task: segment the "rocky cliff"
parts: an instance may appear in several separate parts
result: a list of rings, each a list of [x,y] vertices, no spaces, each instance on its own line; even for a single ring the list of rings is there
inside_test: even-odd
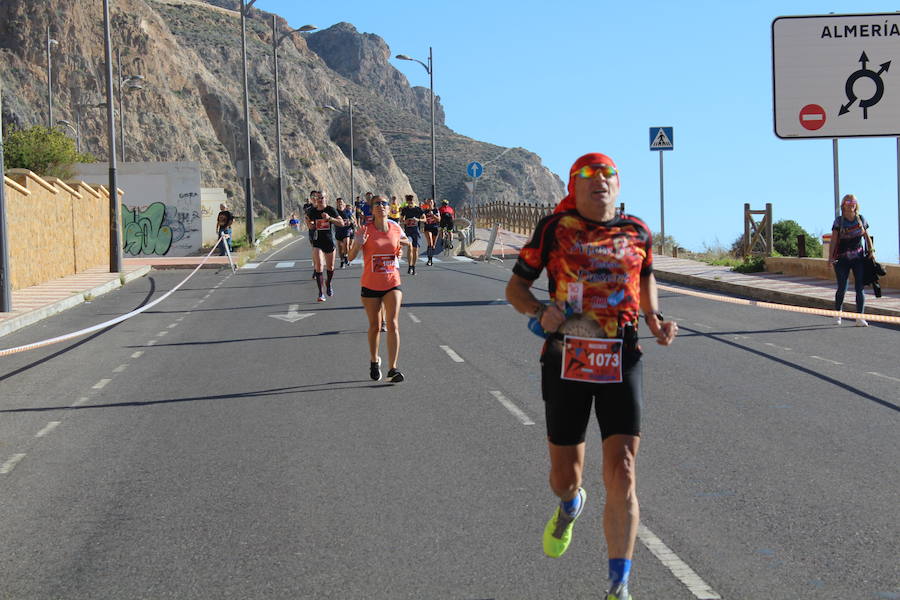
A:
[[[331,197],[349,194],[350,123],[345,112],[321,109],[326,105],[345,110],[349,98],[354,104],[353,134],[355,190],[428,197],[431,185],[429,88],[411,87],[405,77],[390,64],[390,49],[378,35],[357,32],[350,23],[340,23],[312,34],[288,36],[279,47],[279,65],[283,167],[288,201],[301,200],[309,189],[326,189]],[[124,94],[126,161],[200,161],[204,186],[225,188],[239,212],[244,205],[242,181],[237,170],[244,158],[240,30],[237,0],[116,0],[111,12],[113,47],[121,52],[123,75],[143,75],[145,87]],[[60,45],[53,48],[54,119],[79,120],[83,150],[103,159],[106,155],[106,110],[93,106],[105,101],[102,7],[92,0],[4,0],[0,6],[0,82],[3,86],[3,122],[8,127],[47,123],[45,38],[47,26]],[[556,201],[563,193],[562,181],[542,165],[539,157],[523,149],[507,149],[464,137],[444,126],[444,108],[435,105],[438,195],[459,204],[468,197],[463,169],[468,160],[492,161],[487,175],[477,183],[481,200]],[[272,15],[253,9],[247,21],[248,70],[254,195],[259,211],[277,210]],[[276,39],[291,30],[283,19],[276,17]]]

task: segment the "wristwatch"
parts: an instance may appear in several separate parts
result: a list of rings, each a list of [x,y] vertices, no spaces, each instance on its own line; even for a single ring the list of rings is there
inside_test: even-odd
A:
[[[660,322],[664,321],[664,318],[661,312],[657,310],[650,313],[650,314],[655,315]],[[645,321],[648,319],[649,315],[645,313],[644,319],[645,317]]]

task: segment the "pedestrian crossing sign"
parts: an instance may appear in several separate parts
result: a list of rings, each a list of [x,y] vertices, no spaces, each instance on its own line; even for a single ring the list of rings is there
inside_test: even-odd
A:
[[[674,127],[649,127],[650,141],[650,150],[666,151],[670,151],[674,149]]]

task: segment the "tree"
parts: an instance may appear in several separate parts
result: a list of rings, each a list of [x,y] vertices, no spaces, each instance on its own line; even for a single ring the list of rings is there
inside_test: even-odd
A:
[[[783,256],[798,256],[797,235],[804,235],[806,239],[806,252],[808,257],[821,257],[822,253],[822,246],[817,236],[811,235],[796,222],[792,220],[781,220],[773,224],[773,243],[775,251]]]
[[[74,141],[59,130],[38,125],[27,129],[9,131],[4,140],[4,169],[21,168],[28,169],[39,175],[69,179],[74,175],[73,164],[77,162],[94,162],[93,155],[77,153]]]

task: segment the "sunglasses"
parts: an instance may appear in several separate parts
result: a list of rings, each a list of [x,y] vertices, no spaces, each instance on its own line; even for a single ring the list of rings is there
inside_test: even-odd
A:
[[[387,207],[390,204],[386,201],[375,201],[377,202],[373,202],[373,206]]]
[[[595,165],[586,165],[572,172],[571,175],[584,179],[592,179],[601,174],[606,180],[618,175],[617,169],[613,166],[602,164],[597,164]]]

